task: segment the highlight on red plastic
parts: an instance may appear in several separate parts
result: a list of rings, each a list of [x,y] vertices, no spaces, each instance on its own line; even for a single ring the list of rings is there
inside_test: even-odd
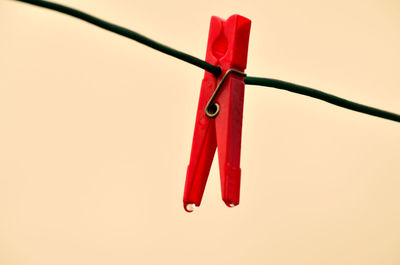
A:
[[[214,101],[220,106],[218,115],[214,118],[206,117],[205,108],[221,79],[229,69],[233,69],[244,72],[247,64],[247,56],[251,21],[239,15],[233,15],[226,20],[213,16],[211,20],[206,55],[206,61],[221,68],[222,73],[218,78],[206,71],[202,81],[194,132],[190,161],[188,166],[183,201],[185,211],[192,212],[195,206],[200,206],[205,187],[215,152],[218,146],[218,155],[221,183],[222,199],[228,207],[233,207],[239,204],[241,171],[240,163],[241,140],[244,96],[244,77],[236,73],[232,73],[228,75]]]

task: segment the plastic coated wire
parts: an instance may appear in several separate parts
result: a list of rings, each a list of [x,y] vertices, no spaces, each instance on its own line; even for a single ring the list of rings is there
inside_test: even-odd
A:
[[[221,70],[220,68],[200,59],[169,47],[157,42],[131,30],[121,27],[72,8],[63,5],[41,0],[13,0],[16,1],[23,2],[57,11],[66,14],[70,15],[107,30],[134,40],[157,50],[182,60],[199,67],[217,76],[221,75]],[[285,90],[319,99],[338,106],[359,112],[375,116],[394,121],[400,122],[400,115],[382,110],[357,103],[317,90],[303,86],[279,80],[267,78],[251,77],[249,76],[244,79],[245,84],[272,87]]]
[[[338,106],[359,112],[387,119],[394,121],[400,122],[400,115],[382,110],[364,105],[341,98],[318,90],[295,84],[279,80],[267,78],[251,77],[249,76],[244,79],[245,84],[264,86],[277,88],[304,95],[319,99]]]
[[[193,56],[180,51],[174,49],[150,39],[138,33],[120,26],[113,24],[78,10],[59,4],[46,1],[36,0],[14,0],[16,1],[23,2],[42,7],[50,9],[75,17],[102,28],[115,33],[126,37],[132,39],[152,48],[164,53],[172,56],[189,63],[199,67],[218,76],[222,73],[220,68],[200,59]]]

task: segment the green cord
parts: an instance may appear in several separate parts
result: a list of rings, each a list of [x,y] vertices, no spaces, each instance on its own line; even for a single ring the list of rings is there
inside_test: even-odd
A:
[[[17,0],[15,1],[23,2],[46,8],[50,9],[75,17],[95,25],[99,27],[134,40],[159,51],[194,65],[214,74],[215,76],[219,76],[221,73],[221,69],[218,67],[211,64],[200,59],[169,47],[148,38],[138,33],[120,26],[110,23],[78,10],[59,4],[54,3],[46,1],[36,0]]]
[[[220,68],[198,58],[166,46],[148,38],[140,34],[130,30],[105,21],[88,14],[66,6],[46,1],[36,0],[15,0],[54,10],[78,18],[107,30],[134,40],[157,50],[182,60],[199,67],[217,76],[221,75],[221,70]],[[343,99],[338,97],[321,91],[287,82],[268,78],[249,77],[245,77],[244,82],[249,85],[257,85],[277,88],[319,99],[338,106],[356,111],[394,121],[400,122],[400,115],[371,107]]]
[[[254,77],[247,76],[244,80],[245,84],[272,87],[285,90],[319,99],[335,105],[355,111],[375,116],[394,121],[400,122],[400,115],[382,110],[364,105],[347,100],[324,92],[303,86],[287,82],[274,79]]]

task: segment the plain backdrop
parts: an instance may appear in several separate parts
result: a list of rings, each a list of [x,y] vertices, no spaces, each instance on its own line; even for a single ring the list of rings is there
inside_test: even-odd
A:
[[[218,166],[215,158],[201,207],[188,215],[182,208],[183,190],[190,150],[200,85],[204,71],[125,38],[60,13],[9,0],[0,0],[0,265],[208,264],[335,265],[400,265],[400,124],[347,110],[310,98],[270,88],[246,86],[243,127],[241,204],[231,210],[221,201]],[[305,85],[372,106],[400,113],[400,5],[397,0],[273,1],[130,1],[62,0],[58,1],[134,30],[160,42],[204,59],[210,18],[214,14],[224,18],[237,13],[252,19],[247,74],[254,76],[272,77]]]

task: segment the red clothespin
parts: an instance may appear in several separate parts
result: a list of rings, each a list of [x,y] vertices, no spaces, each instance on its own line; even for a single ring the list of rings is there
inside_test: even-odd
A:
[[[251,21],[239,15],[233,15],[226,20],[213,16],[211,19],[206,57],[206,61],[221,68],[222,74],[217,77],[206,71],[202,82],[189,166],[188,166],[183,200],[185,211],[192,212],[194,206],[200,206],[205,187],[216,148],[218,147],[218,154],[221,182],[222,198],[227,206],[232,207],[239,204],[241,170],[240,165],[240,154],[244,93],[244,80],[247,57]]]

